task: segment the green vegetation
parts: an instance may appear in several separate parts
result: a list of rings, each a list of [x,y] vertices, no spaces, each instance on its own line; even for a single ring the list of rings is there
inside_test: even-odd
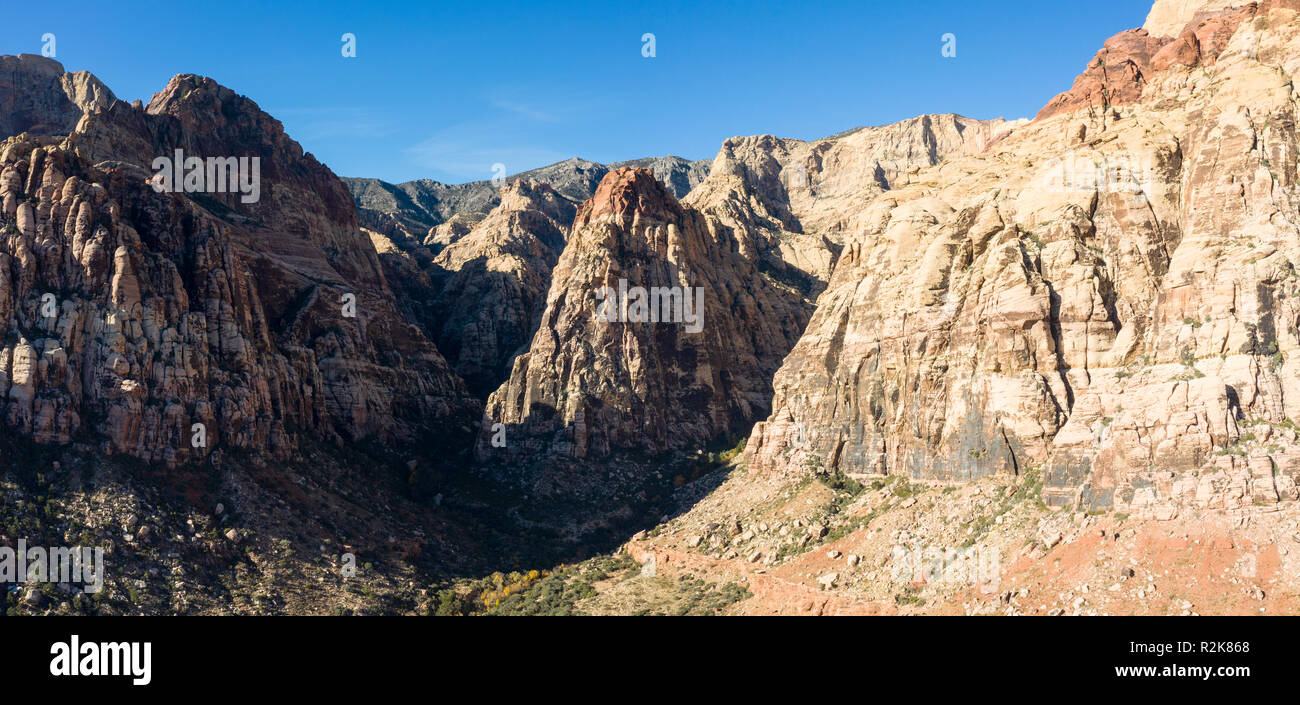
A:
[[[675,586],[678,600],[675,604],[662,606],[649,606],[629,612],[633,616],[704,616],[715,615],[731,605],[753,596],[746,587],[730,582],[719,584],[709,583],[689,575],[681,575]]]
[[[622,553],[594,558],[577,565],[561,565],[551,570],[503,573],[498,572],[477,580],[463,581],[437,589],[430,612],[438,616],[453,616],[490,615],[494,616],[527,615],[561,616],[579,614],[576,603],[596,595],[594,584],[615,575],[634,570],[639,565],[627,555]]]
[[[910,586],[903,588],[903,592],[895,596],[895,600],[896,604],[902,605],[923,606],[927,601],[917,594],[918,590]]]
[[[645,615],[711,615],[751,596],[747,588],[733,583],[710,583],[690,575],[680,575],[675,581],[668,578],[641,576],[638,564],[625,553],[599,556],[576,565],[562,565],[550,570],[493,574],[477,580],[461,580],[436,590],[428,613],[438,616],[568,616],[600,611],[599,605],[589,602],[601,594],[596,588],[597,582],[610,581],[609,590],[616,592],[625,585],[633,588],[620,595],[620,606],[627,606],[626,613]]]
[[[1021,482],[1008,493],[1006,487],[999,487],[994,490],[995,500],[990,513],[979,517],[971,523],[971,532],[963,542],[961,548],[968,548],[976,543],[987,534],[996,523],[997,517],[1005,514],[1020,504],[1026,502],[1039,509],[1045,510],[1046,506],[1041,499],[1043,482],[1040,470],[1031,466],[1026,471]]]

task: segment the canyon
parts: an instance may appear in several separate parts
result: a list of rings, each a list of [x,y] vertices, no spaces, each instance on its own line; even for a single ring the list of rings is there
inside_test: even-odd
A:
[[[1144,25],[1108,38],[1071,84],[1031,118],[982,120],[936,113],[806,141],[767,135],[726,138],[712,161],[659,157],[605,165],[576,158],[506,178],[459,185],[337,177],[250,100],[208,78],[179,74],[146,104],[121,102],[95,77],[38,56],[0,57],[0,318],[7,330],[0,358],[4,435],[51,476],[109,463],[119,486],[171,486],[193,472],[215,472],[223,505],[211,553],[239,562],[231,541],[267,551],[287,531],[306,547],[345,534],[401,578],[376,577],[411,612],[480,611],[502,583],[467,582],[508,565],[634,559],[584,597],[583,611],[622,611],[635,576],[702,576],[730,614],[1295,612],[1300,544],[1300,95],[1300,0],[1156,0]],[[155,158],[174,154],[260,159],[260,194],[160,192],[150,185]],[[998,588],[921,579],[890,569],[900,545],[997,551],[1003,571]],[[683,315],[654,316],[609,314],[610,293],[631,288],[690,298]],[[251,610],[217,594],[195,599],[198,611]],[[61,489],[120,523],[74,483]],[[158,514],[184,518],[187,498]],[[397,587],[409,577],[443,592]],[[340,582],[331,599],[357,607]]]

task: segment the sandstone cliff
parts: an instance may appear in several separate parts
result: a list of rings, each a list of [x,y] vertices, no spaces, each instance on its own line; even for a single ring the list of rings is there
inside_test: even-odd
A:
[[[1300,68],[1300,3],[1284,0],[1195,15],[1191,24],[1153,39],[1140,29],[1111,40],[1068,95],[985,152],[950,159],[849,213],[845,249],[806,332],[775,377],[774,414],[756,428],[746,453],[757,468],[820,466],[850,472],[960,481],[993,473],[1043,472],[1049,502],[1169,516],[1182,505],[1224,507],[1294,498],[1300,458],[1294,445],[1300,337],[1297,333],[1300,242],[1296,163],[1298,108],[1292,78]],[[1116,74],[1110,53],[1125,53],[1129,60]]]
[[[67,135],[73,130],[84,113],[106,107],[116,99],[111,91],[93,75],[83,71],[68,73],[56,60],[34,55],[24,54],[16,56],[0,56],[0,136],[14,136],[24,132],[39,136]]]
[[[742,256],[732,234],[690,207],[683,207],[648,170],[621,168],[606,175],[592,198],[581,207],[552,278],[541,323],[527,352],[516,358],[509,380],[490,397],[477,453],[484,460],[515,457],[601,458],[621,449],[652,453],[700,445],[743,433],[769,410],[771,374],[801,331],[808,312],[800,298],[773,285],[759,271],[755,262]],[[676,318],[664,314],[653,321],[621,316],[618,302],[602,313],[601,290],[608,292],[634,287],[670,289],[686,299]],[[492,445],[493,424],[505,425],[505,447]]]
[[[574,218],[577,206],[546,184],[516,180],[502,189],[500,204],[470,230],[443,248],[435,258],[434,286],[436,291],[435,318],[440,327],[436,342],[473,391],[485,397],[509,376],[511,358],[533,338],[550,283],[552,270],[564,248],[567,231]]]
[[[1204,15],[1231,8],[1244,6],[1250,3],[1241,0],[1156,0],[1142,27],[1151,35],[1157,37],[1176,37],[1199,15]]]
[[[744,255],[759,262],[762,269],[813,301],[829,279],[852,212],[882,192],[908,183],[921,167],[932,166],[953,155],[977,153],[1013,130],[1020,122],[978,121],[950,114],[919,117],[885,126],[861,128],[811,143],[767,135],[728,139],[722,146],[706,179],[684,200],[732,231]]]
[[[204,77],[178,76],[144,108],[117,101],[84,113],[63,141],[20,136],[0,142],[0,318],[8,331],[0,357],[0,390],[5,395],[5,425],[41,442],[89,443],[111,452],[169,464],[229,447],[286,458],[304,431],[328,438],[412,440],[440,427],[454,429],[477,413],[461,382],[429,341],[398,313],[372,244],[358,228],[349,192],[337,178],[284,134],[280,124],[248,100]],[[177,149],[198,157],[257,156],[261,161],[260,200],[245,204],[238,193],[158,193],[146,183],[153,159]],[[196,446],[192,424],[204,424],[206,444]],[[355,296],[355,318],[345,314],[343,295]]]
[[[551,285],[540,327],[504,384],[492,396],[477,452],[479,459],[533,457],[600,458],[623,449],[654,453],[698,447],[744,434],[769,408],[771,374],[807,321],[814,300],[829,279],[843,237],[844,221],[856,205],[910,181],[919,169],[954,155],[982,152],[1021,123],[975,121],[953,115],[924,116],[890,126],[864,128],[813,143],[765,136],[727,140],[706,178],[680,205],[643,172],[612,171],[579,213]],[[703,332],[686,330],[679,324],[606,323],[597,319],[597,292],[606,286],[695,287],[691,279],[705,279]],[[475,253],[491,216],[479,225],[438,228],[432,241]],[[506,447],[492,446],[494,424],[504,424]],[[448,321],[448,330],[475,331]],[[497,306],[476,316],[490,319]]]

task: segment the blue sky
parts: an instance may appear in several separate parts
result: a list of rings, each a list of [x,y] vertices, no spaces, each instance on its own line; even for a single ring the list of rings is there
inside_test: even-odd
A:
[[[1028,117],[1069,84],[1109,35],[1143,24],[1150,0],[1091,0],[1085,3],[1032,0],[860,0],[856,2],[545,2],[390,3],[325,0],[313,3],[141,3],[131,6],[107,2],[12,3],[0,34],[0,54],[40,53],[42,34],[56,35],[56,58],[69,69],[95,72],[121,98],[147,100],[176,73],[205,74],[249,97],[285,124],[289,134],[341,176],[373,176],[391,181],[430,178],[451,182],[490,178],[497,162],[513,173],[574,156],[604,162],[667,154],[710,159],[727,136],[767,133],[809,140],[861,125],[883,124],[930,112],[955,112],[975,118]],[[356,34],[357,57],[341,56],[343,33]],[[941,57],[943,34],[956,34],[956,58]],[[642,35],[655,34],[655,58],[642,57]]]

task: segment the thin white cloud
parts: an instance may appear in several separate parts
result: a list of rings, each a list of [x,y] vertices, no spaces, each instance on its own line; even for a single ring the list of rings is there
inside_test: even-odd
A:
[[[543,110],[521,103],[502,98],[492,98],[490,102],[492,106],[530,119],[539,122],[555,123],[559,121],[556,116]]]
[[[508,175],[572,158],[574,153],[538,144],[558,125],[569,123],[576,118],[587,120],[604,110],[590,99],[544,86],[498,86],[483,95],[486,111],[480,119],[440,128],[405,151],[412,164],[437,175],[432,178],[456,182],[493,178],[493,165],[504,164]]]
[[[464,181],[490,179],[494,176],[493,167],[497,164],[504,164],[507,173],[511,174],[563,160],[571,156],[557,150],[533,145],[509,129],[503,129],[501,125],[489,123],[464,123],[440,130],[406,150],[406,154],[415,165],[438,173],[445,180]]]

